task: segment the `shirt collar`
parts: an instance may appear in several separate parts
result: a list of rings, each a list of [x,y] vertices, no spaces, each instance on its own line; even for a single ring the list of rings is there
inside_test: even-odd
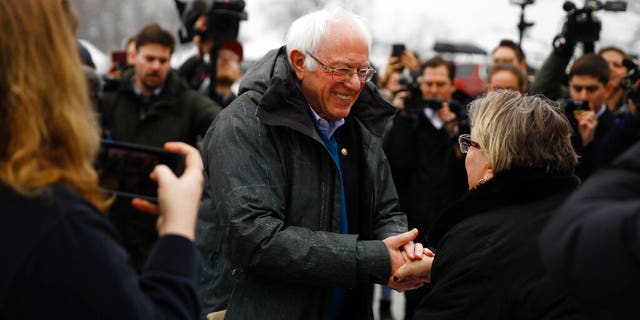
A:
[[[135,82],[134,78],[132,78],[131,81],[132,86],[134,93],[138,96],[144,96],[143,92],[138,88]],[[163,89],[163,86],[160,86],[152,91],[152,96],[155,96],[153,97],[160,95]]]
[[[609,107],[605,104],[604,103],[596,115],[596,118],[598,118],[604,114],[606,110]]]
[[[334,121],[330,121],[322,118],[316,113],[309,103],[306,104],[311,111],[314,118],[314,125],[318,131],[319,131],[328,139],[330,139],[334,132],[341,126],[345,123],[344,118],[339,119]],[[300,86],[300,82],[296,81],[295,83],[298,89],[302,92],[302,88]]]
[[[331,121],[321,118],[308,103],[308,107],[311,111],[315,120],[314,124],[319,131],[327,138],[329,139],[337,129],[345,123],[344,117],[335,121]]]

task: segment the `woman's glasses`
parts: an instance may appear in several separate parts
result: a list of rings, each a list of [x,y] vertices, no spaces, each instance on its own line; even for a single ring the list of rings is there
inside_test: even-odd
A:
[[[463,154],[466,154],[472,146],[473,147],[479,149],[481,149],[480,144],[472,140],[469,134],[463,134],[459,136],[458,140],[460,149]]]

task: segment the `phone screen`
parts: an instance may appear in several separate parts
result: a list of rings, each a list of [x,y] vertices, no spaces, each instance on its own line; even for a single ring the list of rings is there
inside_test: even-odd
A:
[[[99,185],[108,192],[113,193],[117,195],[131,198],[135,197],[145,199],[153,202],[157,202],[157,183],[150,179],[149,175],[158,164],[166,164],[178,176],[183,173],[185,164],[184,155],[176,153],[168,152],[162,149],[126,143],[102,141],[101,148],[96,163],[96,169],[99,175]]]

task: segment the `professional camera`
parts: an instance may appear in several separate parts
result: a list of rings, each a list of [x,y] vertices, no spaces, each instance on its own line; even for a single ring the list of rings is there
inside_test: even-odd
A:
[[[228,41],[236,41],[238,34],[240,20],[247,20],[247,14],[244,10],[245,5],[245,1],[241,0],[195,0],[189,3],[185,3],[184,0],[174,0],[180,15],[182,26],[179,32],[179,36],[181,43],[190,42],[194,35],[199,35],[205,39],[211,39],[217,42]],[[202,15],[206,16],[206,30],[199,30],[194,26],[197,19]]]
[[[640,106],[640,67],[630,59],[623,59],[623,65],[629,70],[627,74],[623,79],[620,84],[624,88],[625,92],[625,103],[630,99],[638,109]]]
[[[586,0],[583,8],[578,9],[574,3],[570,1],[566,1],[563,5],[563,9],[567,12],[566,20],[561,33],[554,41],[554,46],[557,47],[568,42],[574,44],[579,42],[583,44],[585,53],[594,51],[594,43],[599,40],[600,32],[602,27],[600,19],[595,16],[594,12],[600,10],[620,12],[621,11],[626,11],[627,5],[626,1],[607,1],[603,3],[597,0]]]
[[[409,93],[405,100],[405,110],[408,112],[422,113],[424,108],[430,108],[434,110],[439,110],[442,106],[442,100],[438,99],[427,99],[423,98],[422,93],[419,82],[415,79],[403,75],[397,81],[404,87],[397,92],[408,91]]]

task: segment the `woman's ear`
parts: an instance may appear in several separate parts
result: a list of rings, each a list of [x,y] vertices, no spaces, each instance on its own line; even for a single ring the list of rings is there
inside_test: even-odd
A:
[[[303,80],[305,74],[307,70],[306,71],[305,63],[306,55],[301,52],[301,51],[295,49],[290,52],[290,59],[292,62],[294,71],[298,80]]]
[[[485,173],[484,176],[485,177],[486,177],[485,181],[491,180],[494,176],[493,170],[490,168],[488,168]]]

